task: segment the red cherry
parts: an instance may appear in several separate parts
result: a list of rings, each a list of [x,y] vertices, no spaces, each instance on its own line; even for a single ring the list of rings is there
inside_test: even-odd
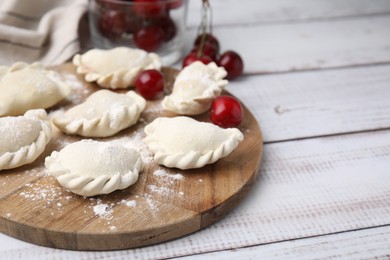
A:
[[[203,46],[203,50],[202,55],[205,55],[211,58],[212,58],[213,61],[217,61],[216,60],[218,53],[217,49],[216,49],[215,45],[213,45],[207,42],[205,42]],[[194,47],[191,52],[197,53],[200,47],[200,45],[198,45]]]
[[[238,126],[241,122],[243,118],[243,109],[240,102],[235,98],[231,96],[218,96],[212,103],[210,111],[210,118],[212,123],[219,126],[223,128],[229,128]]]
[[[166,9],[166,5],[163,1],[159,0],[133,0],[135,13],[140,16],[150,18],[157,17],[163,14],[165,14],[164,13]]]
[[[156,98],[163,93],[164,87],[164,77],[162,73],[156,70],[152,69],[148,70],[145,70],[138,74],[135,81],[135,85],[136,91],[146,99],[154,99]]]
[[[151,25],[147,27],[141,28],[135,32],[134,37],[134,41],[136,45],[140,48],[150,52],[157,50],[160,47],[164,40],[164,32],[160,27]]]
[[[117,38],[121,36],[126,30],[126,17],[124,13],[120,11],[114,10],[107,10],[100,16],[99,21],[99,29],[102,34],[107,37],[112,38]]]
[[[183,68],[187,66],[196,61],[200,61],[205,64],[208,64],[213,61],[211,58],[205,55],[198,57],[196,53],[190,53],[183,59],[182,66]]]
[[[216,37],[209,33],[206,33],[204,37],[205,37],[205,42],[210,43],[208,44],[214,45],[214,46],[218,53],[219,52],[220,46],[218,40],[217,41]],[[202,40],[203,36],[203,34],[199,34],[201,35],[198,35],[194,43],[195,46],[198,46]]]
[[[126,18],[126,32],[130,34],[132,34],[134,33],[142,27],[142,19],[134,15],[127,15]]]
[[[229,79],[233,79],[241,75],[243,72],[244,65],[240,55],[233,51],[227,51],[221,55],[218,61],[218,65],[224,67],[228,74],[226,78]]]
[[[156,24],[160,26],[164,32],[164,41],[167,42],[173,39],[177,32],[177,29],[175,24],[173,20],[168,16],[163,16],[156,21]]]

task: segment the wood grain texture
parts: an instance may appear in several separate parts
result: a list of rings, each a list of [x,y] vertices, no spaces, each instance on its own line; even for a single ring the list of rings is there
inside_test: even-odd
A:
[[[221,43],[221,50],[234,50],[240,53],[245,63],[245,74],[265,74],[279,72],[299,71],[362,65],[368,64],[389,63],[390,57],[390,15],[386,16],[368,17],[344,20],[320,21],[308,23],[300,23],[268,25],[257,24],[253,25],[233,27],[231,26],[215,28],[214,33],[219,39]],[[187,53],[191,48],[197,29],[193,29],[188,32],[186,45]]]
[[[240,1],[232,0],[212,0],[211,5],[213,9],[213,23],[214,27],[227,26],[239,26],[259,23],[263,24],[270,23],[306,22],[316,20],[331,20],[351,17],[377,15],[390,13],[390,2],[387,0],[374,0],[370,1],[362,0],[330,0],[326,1],[322,0],[302,0],[298,1],[292,0],[275,0],[271,1],[263,0],[244,0]],[[200,17],[201,1],[194,1],[190,0],[189,4],[187,24],[191,27],[197,27],[200,22]]]
[[[228,86],[228,90],[243,101],[261,124],[265,142],[270,142],[336,134],[381,129],[390,127],[390,83],[390,66],[378,66],[332,70],[261,76],[251,76],[237,82],[231,82]]]
[[[236,249],[227,251],[223,251],[180,258],[183,260],[189,259],[193,260],[200,259],[219,259],[223,260],[236,259],[258,259],[260,255],[262,259],[301,259],[303,255],[307,259],[390,259],[390,226],[374,228],[343,233],[304,239],[295,240],[272,244],[243,248],[239,250]]]
[[[259,126],[249,111],[245,109],[245,118],[240,126],[245,138],[232,154],[211,165],[198,169],[189,170],[169,169],[158,165],[151,161],[146,164],[137,183],[129,188],[106,195],[86,198],[68,192],[59,185],[54,178],[47,176],[44,166],[44,158],[54,150],[59,150],[67,144],[82,139],[75,136],[68,136],[54,129],[53,137],[44,153],[32,164],[17,169],[2,171],[0,175],[0,182],[3,187],[0,191],[0,231],[28,242],[51,247],[79,250],[104,250],[134,248],[166,241],[197,231],[217,221],[233,209],[252,187],[260,166],[262,150],[262,139]],[[123,131],[111,138],[99,140],[119,143],[124,145],[135,136],[139,137],[134,144],[141,149],[144,126],[158,116],[173,116],[162,110],[159,100],[149,102],[140,122],[135,126]],[[77,93],[54,109],[65,109],[83,101],[86,96],[99,88],[91,84],[84,83],[79,76],[75,77],[74,65],[66,64],[55,68],[64,75],[70,84],[77,85]],[[165,69],[168,84],[172,84],[176,71]],[[208,121],[207,113],[196,117],[200,120]]]

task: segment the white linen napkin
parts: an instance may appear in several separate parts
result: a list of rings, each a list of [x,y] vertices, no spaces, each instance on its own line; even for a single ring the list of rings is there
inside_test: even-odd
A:
[[[80,50],[79,37],[78,33],[79,21],[87,9],[87,0],[0,0],[0,65],[10,65],[15,62],[22,61],[29,63],[38,62],[48,65],[60,64],[70,59],[76,53]]]

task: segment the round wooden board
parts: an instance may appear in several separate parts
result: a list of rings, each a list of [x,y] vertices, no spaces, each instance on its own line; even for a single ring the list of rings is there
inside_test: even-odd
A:
[[[13,237],[36,244],[50,247],[77,250],[106,250],[134,248],[167,241],[199,230],[215,222],[232,210],[248,192],[252,186],[260,167],[262,152],[262,138],[260,129],[253,115],[245,108],[244,119],[239,128],[245,135],[244,141],[228,156],[211,165],[199,169],[189,170],[170,169],[153,163],[151,155],[142,140],[144,136],[143,129],[146,124],[159,116],[175,116],[162,110],[159,100],[153,102],[149,101],[146,109],[141,116],[141,120],[137,125],[125,130],[110,138],[98,139],[102,141],[117,142],[127,146],[136,147],[141,150],[142,157],[147,163],[136,184],[126,189],[106,195],[87,198],[70,193],[61,187],[54,178],[48,176],[44,164],[44,158],[54,150],[59,150],[67,144],[82,139],[76,136],[67,136],[54,128],[52,140],[42,155],[32,164],[11,170],[0,171],[0,231]],[[66,64],[53,68],[63,75],[67,82],[76,90],[68,99],[50,110],[49,114],[59,109],[66,109],[82,101],[91,93],[99,89],[96,85],[84,82],[81,76],[76,75],[73,64]],[[167,85],[171,86],[177,71],[171,69],[163,68]],[[195,118],[202,121],[209,121],[206,113]]]

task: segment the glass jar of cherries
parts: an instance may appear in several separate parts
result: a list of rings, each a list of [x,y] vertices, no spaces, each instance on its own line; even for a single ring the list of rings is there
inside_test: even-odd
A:
[[[177,61],[182,55],[184,37],[185,23],[188,0],[89,0],[89,21],[92,43],[95,48],[99,48],[108,49],[120,46],[124,46],[141,49],[159,54],[164,65],[170,65]]]

